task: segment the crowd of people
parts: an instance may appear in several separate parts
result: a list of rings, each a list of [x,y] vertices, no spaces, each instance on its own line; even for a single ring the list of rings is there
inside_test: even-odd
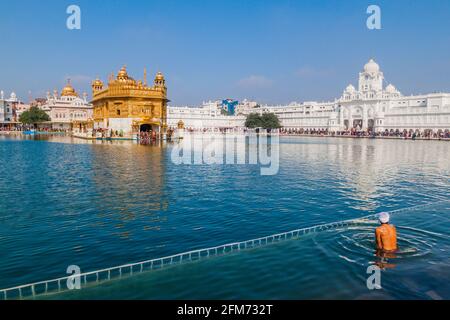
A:
[[[46,133],[69,133],[69,130],[63,129],[57,129],[46,127],[40,127],[36,129],[34,126],[19,126],[9,127],[4,126],[0,127],[0,132],[19,132],[36,131]]]
[[[249,130],[246,128],[235,127],[225,128],[195,128],[189,127],[184,129],[186,133],[241,133],[246,134]]]
[[[450,129],[436,131],[431,129],[421,130],[404,130],[394,129],[376,132],[372,130],[358,130],[354,128],[349,130],[339,131],[331,131],[327,129],[314,129],[292,128],[283,128],[278,130],[281,135],[296,135],[344,137],[392,138],[415,139],[450,139]],[[255,131],[247,128],[196,128],[188,127],[183,130],[187,133],[232,133],[245,134]],[[71,130],[63,129],[57,129],[46,127],[41,127],[36,130],[33,126],[22,126],[12,127],[0,126],[0,132],[24,132],[34,130],[47,133],[65,133],[69,134]],[[123,130],[111,130],[95,129],[91,132],[93,137],[102,138],[122,138],[125,136]],[[139,132],[137,138],[142,141],[147,142],[156,140],[160,138],[159,133],[150,130]],[[169,127],[166,132],[167,140],[171,140],[177,128]]]
[[[93,129],[92,131],[92,135],[93,137],[104,138],[120,138],[124,137],[124,133],[123,130],[115,130],[97,129]]]
[[[330,131],[327,129],[289,129],[285,128],[280,130],[281,135],[302,135],[325,136],[337,136],[360,137],[370,137],[375,138],[377,137],[413,139],[450,139],[450,130],[440,130],[436,131],[428,129],[422,131],[410,129],[411,130],[404,130],[394,129],[377,132],[371,130],[367,130],[363,131],[354,129],[342,131]]]
[[[140,131],[138,140],[139,138],[140,143],[145,144],[149,144],[156,141],[158,138],[156,131]]]
[[[9,127],[1,126],[0,128],[0,132],[13,132],[22,131],[21,129],[14,127],[13,128]]]

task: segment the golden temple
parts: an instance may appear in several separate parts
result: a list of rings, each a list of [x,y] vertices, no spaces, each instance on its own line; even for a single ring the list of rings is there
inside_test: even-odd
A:
[[[103,82],[98,78],[92,82],[92,102],[94,109],[93,117],[94,121],[94,129],[106,131],[113,135],[119,135],[125,137],[130,137],[142,131],[151,132],[155,132],[162,137],[165,133],[167,126],[167,90],[164,77],[162,73],[158,72],[154,80],[153,87],[147,84],[147,77],[146,70],[144,70],[144,80],[135,80],[129,76],[124,65],[118,73],[116,78],[112,73],[109,78],[108,85],[105,89]]]

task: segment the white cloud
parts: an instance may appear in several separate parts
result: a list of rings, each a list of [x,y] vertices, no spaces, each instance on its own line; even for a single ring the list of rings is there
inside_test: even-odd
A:
[[[250,76],[242,79],[237,82],[237,86],[244,88],[266,88],[272,86],[273,82],[273,81],[264,76],[256,75],[252,75]]]

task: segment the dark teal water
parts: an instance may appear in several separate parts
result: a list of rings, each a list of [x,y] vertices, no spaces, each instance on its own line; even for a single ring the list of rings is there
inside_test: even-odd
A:
[[[445,142],[298,138],[281,138],[279,175],[262,177],[258,166],[176,166],[170,160],[172,145],[158,146],[141,146],[126,142],[116,143],[89,143],[62,137],[50,137],[46,140],[25,140],[0,137],[0,288],[65,276],[67,265],[79,265],[84,272],[272,234],[323,223],[361,217],[371,213],[410,207],[449,198],[450,184],[450,144]],[[274,298],[303,299],[326,298],[450,298],[449,281],[449,206],[439,203],[425,211],[410,210],[393,219],[399,227],[400,244],[406,250],[392,262],[397,266],[383,272],[383,290],[369,291],[365,283],[367,266],[374,262],[372,237],[375,224],[326,232],[303,239],[143,274],[132,278],[62,295],[56,298]]]

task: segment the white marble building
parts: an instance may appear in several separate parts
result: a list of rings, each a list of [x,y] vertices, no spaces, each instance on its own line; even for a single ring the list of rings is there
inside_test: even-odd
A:
[[[218,107],[217,103],[207,104],[200,108],[186,108],[169,107],[168,119],[170,126],[182,119],[187,127],[199,128],[212,127],[242,127],[245,122],[245,115],[252,112],[264,113],[269,112],[276,113],[285,129],[310,129],[336,131],[344,131],[353,129],[364,131],[369,130],[377,132],[388,131],[418,130],[422,132],[426,130],[441,131],[450,130],[450,93],[435,93],[423,95],[403,96],[392,83],[385,86],[384,75],[377,63],[371,59],[364,67],[363,71],[359,73],[359,79],[357,88],[350,84],[344,91],[341,97],[329,102],[314,102],[292,103],[286,106],[238,107],[237,110],[245,110],[238,116],[218,116],[216,111]]]
[[[87,94],[83,94],[83,98],[80,98],[75,90],[69,82],[63,89],[59,97],[58,93],[55,89],[52,96],[48,91],[47,96],[47,102],[40,107],[50,116],[52,129],[59,130],[72,130],[77,131],[76,125],[79,125],[81,131],[81,127],[80,123],[85,123],[93,119],[93,106],[87,100]]]
[[[13,92],[11,93],[9,98],[5,98],[4,92],[0,90],[0,126],[4,127],[9,126],[15,125],[18,121],[18,117],[16,111],[17,106],[19,102],[15,93]]]
[[[207,102],[204,102],[201,107],[168,107],[168,127],[177,127],[178,122],[182,120],[186,128],[200,129],[229,128],[233,128],[237,127],[240,128],[244,127],[246,117],[245,115],[237,116],[230,116],[222,114],[221,107],[221,101],[211,101]]]

